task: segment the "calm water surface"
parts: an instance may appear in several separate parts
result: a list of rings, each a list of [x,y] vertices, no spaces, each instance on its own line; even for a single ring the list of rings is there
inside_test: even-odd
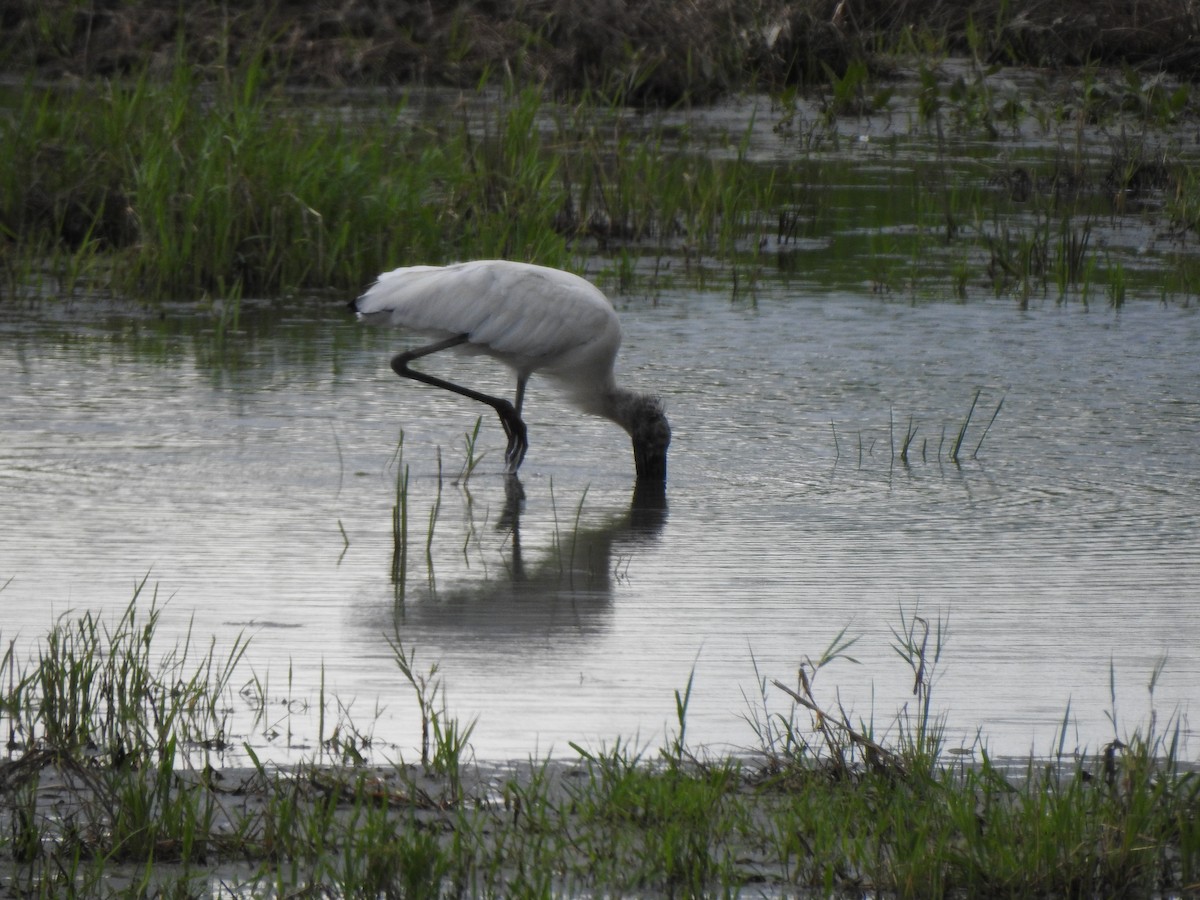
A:
[[[499,424],[485,417],[479,447],[487,453],[466,487],[452,484],[479,408],[391,375],[387,355],[406,340],[310,305],[247,318],[223,344],[194,326],[78,307],[2,312],[0,499],[0,637],[31,647],[64,612],[123,609],[144,576],[164,601],[163,650],[187,629],[226,648],[240,632],[251,642],[235,688],[255,679],[278,714],[256,724],[252,697],[230,700],[236,733],[270,758],[313,752],[323,679],[327,718],[373,736],[377,749],[411,758],[420,744],[416,703],[392,659],[389,638],[415,648],[419,666],[439,662],[451,714],[478,720],[472,741],[479,757],[498,760],[629,739],[655,746],[674,725],[674,696],[695,672],[687,739],[723,749],[753,745],[746,698],[758,698],[758,676],[792,682],[797,665],[848,627],[858,664],[840,661],[818,675],[817,695],[887,729],[911,695],[912,675],[891,645],[905,615],[949,623],[934,695],[956,745],[981,733],[994,754],[1050,753],[1069,707],[1067,746],[1095,748],[1113,736],[1112,671],[1118,734],[1177,713],[1190,734],[1191,700],[1200,695],[1200,396],[1200,319],[1193,309],[1138,302],[1117,310],[1050,304],[1023,311],[1006,302],[910,305],[859,295],[806,296],[796,288],[765,286],[752,306],[693,290],[619,301],[627,334],[619,368],[628,382],[663,394],[675,433],[666,498],[635,497],[628,439],[607,423],[577,417],[535,379],[526,405],[532,445],[522,473],[523,500],[505,492]],[[391,580],[397,439],[403,427],[410,538],[405,584]],[[1000,401],[1004,404],[977,457],[954,466],[944,456],[978,389],[980,398],[965,444],[968,456]],[[505,393],[510,378],[485,360],[444,359],[432,366]],[[909,424],[918,429],[906,466],[896,455]],[[769,709],[787,711],[781,694],[769,688]],[[1147,685],[1162,657],[1167,663],[1151,694]]]

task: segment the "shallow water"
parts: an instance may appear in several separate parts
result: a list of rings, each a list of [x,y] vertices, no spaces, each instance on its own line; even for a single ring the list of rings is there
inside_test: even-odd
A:
[[[52,305],[0,312],[0,383],[5,401],[0,473],[0,638],[30,646],[68,610],[122,610],[144,576],[167,603],[160,630],[166,645],[187,631],[227,647],[240,632],[252,641],[235,689],[257,680],[268,714],[256,722],[256,689],[231,699],[233,731],[270,759],[314,752],[320,697],[327,699],[324,727],[370,735],[379,751],[412,759],[421,741],[415,700],[392,659],[389,637],[416,649],[418,668],[439,662],[450,713],[478,720],[471,740],[480,759],[509,759],[628,739],[655,747],[675,725],[675,697],[694,672],[686,739],[727,750],[756,744],[745,720],[760,677],[793,683],[798,663],[818,656],[843,627],[860,642],[816,678],[817,696],[887,730],[911,695],[912,673],[892,648],[904,615],[949,623],[933,696],[956,746],[981,732],[993,754],[1050,753],[1069,708],[1066,748],[1095,748],[1113,737],[1113,684],[1118,734],[1177,713],[1190,735],[1189,702],[1200,693],[1200,619],[1194,612],[1200,578],[1200,321],[1194,309],[1138,301],[1117,310],[1047,303],[1024,311],[1008,301],[911,305],[859,294],[809,295],[794,285],[763,283],[754,304],[730,303],[725,293],[676,290],[649,301],[620,300],[626,336],[619,369],[629,383],[662,392],[675,433],[666,498],[634,497],[628,440],[609,424],[580,418],[534,381],[526,404],[532,445],[522,473],[523,501],[505,493],[500,427],[485,416],[479,445],[487,453],[466,486],[451,484],[479,410],[469,402],[395,379],[386,363],[401,334],[360,328],[333,303],[245,313],[237,331],[221,341],[190,317]],[[391,580],[397,439],[403,427],[410,537],[405,584]],[[430,366],[506,393],[509,378],[485,360],[441,359]],[[978,389],[960,466],[944,459]],[[897,456],[909,421],[919,429],[906,465]],[[968,458],[1000,401],[1004,402],[975,459]],[[786,712],[783,694],[768,687],[770,709]]]

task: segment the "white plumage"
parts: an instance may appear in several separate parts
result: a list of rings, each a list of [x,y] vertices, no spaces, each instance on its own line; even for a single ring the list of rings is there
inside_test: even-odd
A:
[[[566,271],[504,260],[488,260],[441,267],[421,266],[401,268],[384,274],[353,305],[362,321],[400,326],[435,339],[435,343],[395,356],[391,365],[398,374],[484,402],[496,410],[510,440],[506,454],[509,473],[516,473],[527,448],[526,428],[521,416],[526,383],[534,371],[554,379],[581,410],[616,421],[632,435],[638,479],[664,481],[670,430],[658,398],[626,391],[616,385],[613,368],[622,333],[614,308],[602,292],[586,280]],[[450,347],[463,352],[488,354],[517,372],[516,396],[513,403],[410,369],[409,362]]]

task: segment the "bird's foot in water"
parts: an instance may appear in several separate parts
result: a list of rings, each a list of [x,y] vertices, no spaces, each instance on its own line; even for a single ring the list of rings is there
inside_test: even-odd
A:
[[[505,470],[506,474],[515,478],[522,463],[527,449],[527,443],[523,440],[514,443],[511,439],[505,454],[506,467]]]
[[[508,438],[508,443],[505,454],[506,470],[507,475],[515,476],[525,456],[528,446],[526,425],[514,410],[510,416],[501,415],[501,420]]]

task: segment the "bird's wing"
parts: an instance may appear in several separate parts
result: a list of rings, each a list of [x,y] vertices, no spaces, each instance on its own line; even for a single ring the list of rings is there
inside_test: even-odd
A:
[[[619,328],[613,308],[602,292],[589,282],[569,272],[508,261],[480,261],[443,267],[406,267],[384,274],[355,304],[363,320],[384,322],[432,335],[467,335],[469,342],[495,355],[507,357],[519,368],[535,368],[591,343],[619,344]]]

